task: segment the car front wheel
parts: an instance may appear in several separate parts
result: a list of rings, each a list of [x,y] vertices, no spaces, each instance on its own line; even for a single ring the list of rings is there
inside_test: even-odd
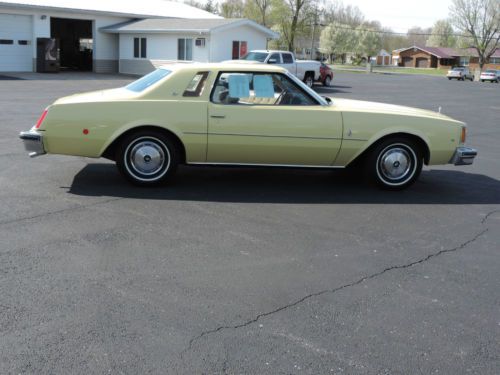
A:
[[[116,161],[118,169],[123,176],[133,184],[141,186],[152,186],[161,184],[165,182],[175,173],[179,160],[179,153],[174,142],[171,141],[165,134],[155,131],[140,131],[124,137],[117,150]]]
[[[331,86],[331,80],[330,76],[326,76],[326,77],[323,83],[324,85],[324,86],[328,87]]]
[[[384,141],[377,145],[369,155],[366,161],[366,173],[368,178],[382,188],[390,190],[401,190],[406,188],[413,184],[419,176],[421,172],[423,164],[423,158],[422,153],[416,142],[410,139],[404,138],[392,138]]]

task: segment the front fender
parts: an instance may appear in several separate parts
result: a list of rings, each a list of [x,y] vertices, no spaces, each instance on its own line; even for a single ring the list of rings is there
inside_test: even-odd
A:
[[[410,135],[419,138],[427,147],[429,151],[429,164],[446,164],[450,159],[459,142],[460,123],[450,119],[434,117],[410,116],[395,114],[343,112],[344,124],[344,132],[341,150],[335,162],[336,166],[346,166],[354,160],[379,140],[390,135]]]

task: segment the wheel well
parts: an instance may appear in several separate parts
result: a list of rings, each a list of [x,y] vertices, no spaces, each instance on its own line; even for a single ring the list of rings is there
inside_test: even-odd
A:
[[[350,164],[354,163],[362,159],[367,155],[380,143],[388,139],[393,138],[407,138],[415,141],[418,145],[423,154],[425,164],[428,165],[430,158],[430,152],[429,148],[427,144],[423,139],[418,136],[412,134],[406,133],[393,133],[385,136],[377,140],[364,151],[354,160]]]
[[[158,131],[164,134],[176,143],[177,148],[181,154],[180,157],[180,162],[185,164],[186,160],[186,153],[184,145],[177,135],[170,131],[164,128],[156,126],[140,126],[128,130],[115,139],[106,149],[103,153],[102,157],[115,161],[115,157],[116,149],[124,137],[139,131],[150,130]]]

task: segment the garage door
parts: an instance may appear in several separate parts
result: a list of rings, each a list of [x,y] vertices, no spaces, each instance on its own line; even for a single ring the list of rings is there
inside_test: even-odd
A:
[[[413,58],[411,57],[403,57],[403,66],[408,67],[413,67]]]
[[[429,66],[429,60],[426,58],[417,58],[416,63],[417,68],[428,68]]]
[[[32,25],[31,16],[4,14],[0,13],[0,71],[32,71],[33,65],[32,58],[33,54]]]

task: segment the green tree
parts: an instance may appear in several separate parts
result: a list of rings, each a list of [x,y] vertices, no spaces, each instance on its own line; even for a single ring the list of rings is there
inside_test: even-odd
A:
[[[220,4],[220,15],[226,18],[241,18],[245,17],[245,2],[242,0],[226,0]]]
[[[358,42],[356,48],[356,52],[361,56],[365,56],[369,58],[378,54],[382,46],[382,39],[379,29],[372,27],[368,24],[363,24],[357,28],[356,33],[356,38]]]
[[[218,7],[217,3],[213,0],[208,0],[204,6],[203,9],[209,13],[218,14]]]
[[[354,52],[358,44],[356,31],[349,26],[336,23],[332,23],[323,29],[320,38],[320,51],[328,55],[331,62],[333,58],[341,58],[342,63],[345,63],[345,56],[347,53]]]
[[[426,29],[416,26],[411,28],[407,31],[407,36],[409,44],[420,46],[425,46],[427,42],[427,40],[433,29],[429,28],[424,28]]]
[[[454,48],[457,44],[457,37],[455,36],[455,32],[451,24],[448,20],[438,20],[434,25],[432,29],[432,35],[427,39],[426,45],[430,47],[449,47]]]
[[[470,38],[470,46],[476,49],[479,57],[479,66],[482,69],[487,61],[493,54],[500,43],[500,0],[454,0],[450,9],[452,24],[462,33]]]

